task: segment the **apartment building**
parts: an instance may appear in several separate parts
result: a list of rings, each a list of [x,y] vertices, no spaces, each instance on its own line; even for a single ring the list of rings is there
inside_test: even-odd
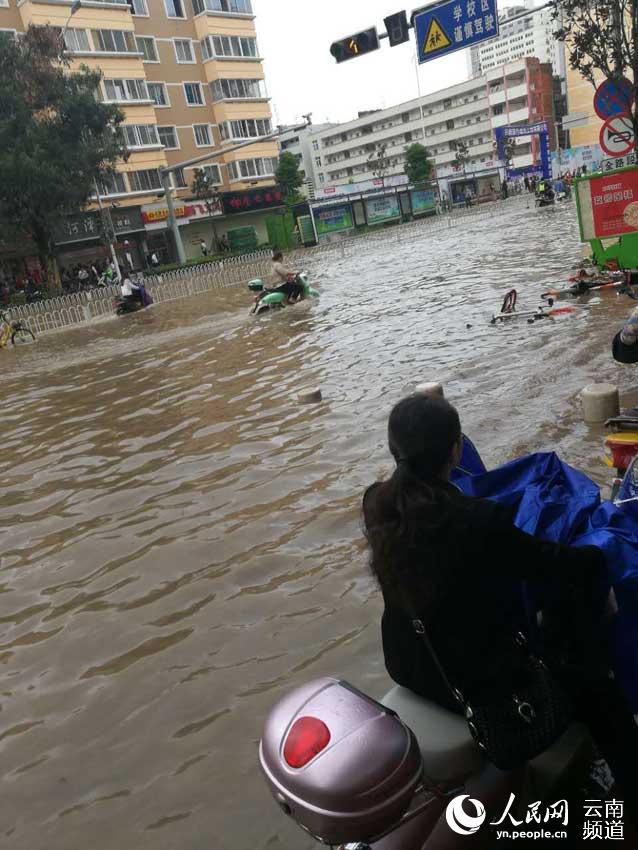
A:
[[[534,0],[527,0],[522,4],[507,8],[499,16],[499,35],[494,38],[473,47],[467,52],[469,76],[477,76],[504,64],[526,57],[535,57],[543,63],[552,64],[554,74],[564,80],[566,73],[566,65],[564,44],[555,40],[553,34],[557,27],[552,17],[552,9],[545,5],[536,9]]]
[[[251,0],[82,0],[73,4],[70,0],[0,0],[0,29],[22,32],[30,25],[50,24],[65,30],[65,47],[71,59],[71,72],[82,64],[102,71],[101,98],[119,105],[125,114],[124,131],[131,157],[118,165],[116,175],[99,187],[102,201],[140,237],[125,240],[129,251],[171,253],[166,235],[167,212],[158,169],[241,141],[256,140],[250,147],[227,154],[204,167],[212,182],[222,193],[272,186],[278,153],[276,141],[258,141],[272,132],[271,112],[257,40]],[[205,230],[208,237],[211,229],[187,227],[210,217],[203,205],[183,203],[192,196],[193,167],[173,173],[174,195],[187,246],[196,243]],[[115,226],[118,236],[125,231]]]
[[[313,147],[312,135],[338,125],[331,123],[324,123],[315,125],[311,124],[296,125],[279,128],[279,134],[278,138],[280,149],[282,153],[286,151],[293,154],[297,159],[304,174],[304,182],[302,190],[306,197],[313,199],[315,195],[314,168],[317,160],[316,151]]]
[[[467,143],[469,155],[467,171],[489,173],[496,178],[499,172],[496,160],[494,129],[506,125],[524,125],[544,120],[548,122],[552,141],[554,134],[552,67],[535,59],[526,58],[489,70],[486,74],[426,96],[366,115],[353,121],[313,133],[310,138],[314,155],[314,177],[317,188],[322,188],[366,180],[374,175],[375,165],[370,160],[383,144],[389,161],[387,177],[403,174],[406,148],[412,143],[417,142],[425,145],[436,165],[438,174],[453,174],[458,142]],[[530,168],[538,161],[539,151],[535,137],[523,136],[517,139],[513,167],[522,169]]]

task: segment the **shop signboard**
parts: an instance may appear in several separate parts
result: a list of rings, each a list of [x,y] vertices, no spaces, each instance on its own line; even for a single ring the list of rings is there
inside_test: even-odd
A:
[[[638,166],[580,179],[576,183],[580,226],[582,242],[600,238],[611,238],[638,232]]]
[[[260,189],[231,192],[226,192],[221,195],[224,214],[233,214],[245,212],[250,212],[282,206],[283,202],[283,195],[281,190],[277,187],[267,187]]]
[[[343,195],[359,194],[391,187],[405,186],[409,182],[407,176],[403,175],[391,175],[382,179],[378,178],[326,187],[317,187],[315,190],[315,199],[320,200],[334,198]]]
[[[370,198],[366,200],[366,213],[369,225],[379,224],[401,218],[398,194],[393,195],[376,198]]]
[[[101,239],[103,235],[103,228],[100,211],[90,211],[67,217],[58,228],[54,240],[56,245],[60,245],[97,239]],[[144,231],[143,215],[139,206],[133,206],[123,209],[115,209],[109,208],[107,213],[110,217],[115,235]]]
[[[319,237],[332,233],[352,229],[354,225],[351,206],[348,204],[313,209],[316,230]]]
[[[435,191],[431,189],[425,190],[414,190],[410,192],[412,211],[414,215],[418,215],[435,211],[436,207],[436,196]]]

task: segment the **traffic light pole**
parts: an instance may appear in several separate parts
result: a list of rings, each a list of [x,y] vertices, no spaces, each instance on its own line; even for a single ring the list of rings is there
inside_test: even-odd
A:
[[[169,226],[172,232],[179,262],[183,264],[186,260],[186,254],[176,215],[170,180],[170,174],[183,168],[202,163],[209,162],[228,153],[250,146],[278,138],[279,133],[272,133],[222,149],[216,152],[206,154],[177,163],[171,166],[161,167],[159,171],[161,181],[167,204]]]

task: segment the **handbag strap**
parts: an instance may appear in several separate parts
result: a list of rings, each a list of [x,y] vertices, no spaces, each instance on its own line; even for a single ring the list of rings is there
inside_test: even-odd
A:
[[[461,705],[465,710],[467,703],[463,695],[459,689],[454,686],[447,675],[438,655],[435,651],[432,644],[423,620],[419,617],[406,589],[401,582],[399,588],[407,611],[410,617],[413,630],[423,641],[439,673],[442,680],[452,695],[455,701]]]

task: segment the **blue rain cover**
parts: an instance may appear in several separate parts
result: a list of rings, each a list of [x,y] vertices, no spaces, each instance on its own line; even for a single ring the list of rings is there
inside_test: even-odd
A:
[[[531,454],[488,472],[473,444],[465,437],[463,456],[458,469],[453,472],[452,479],[466,495],[490,499],[510,506],[515,512],[514,523],[522,530],[545,540],[578,546],[595,545],[604,551],[620,609],[614,628],[614,670],[630,701],[634,712],[638,712],[638,503],[616,506],[608,501],[601,501],[599,487],[586,476],[564,463],[553,453]]]

